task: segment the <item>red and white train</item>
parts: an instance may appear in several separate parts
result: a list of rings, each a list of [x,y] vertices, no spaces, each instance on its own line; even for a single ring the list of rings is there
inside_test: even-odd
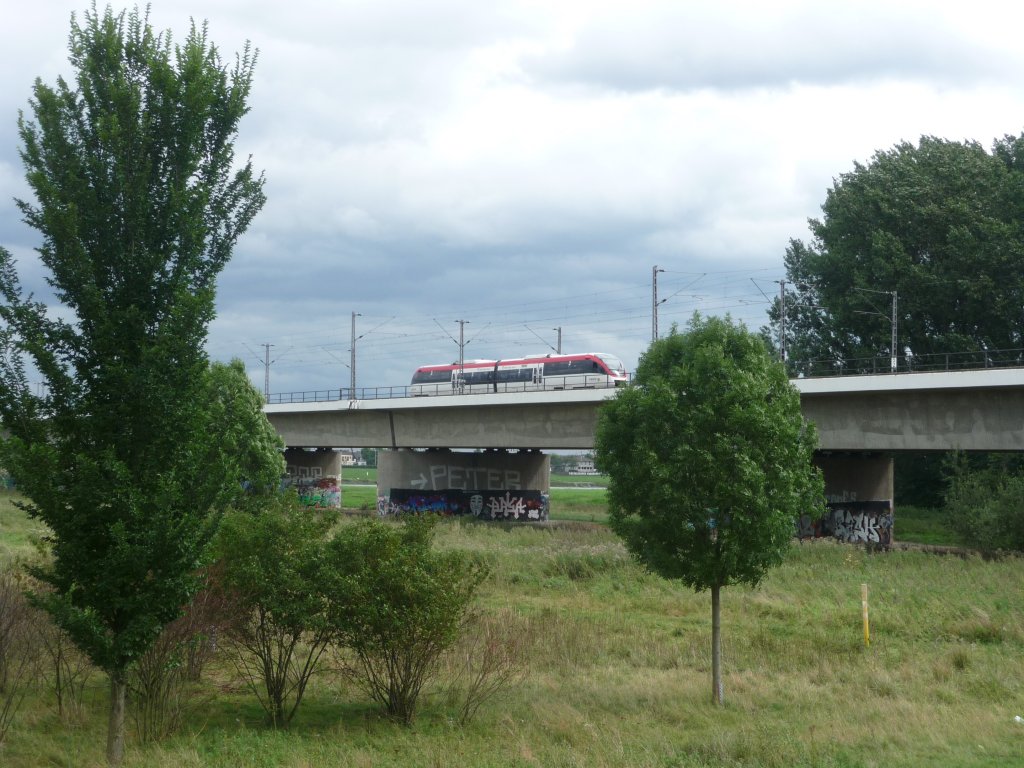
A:
[[[409,390],[412,396],[455,394],[481,394],[495,392],[511,392],[611,387],[625,384],[629,378],[621,359],[605,353],[583,353],[570,355],[550,354],[503,360],[473,360],[449,364],[424,366],[416,369]]]

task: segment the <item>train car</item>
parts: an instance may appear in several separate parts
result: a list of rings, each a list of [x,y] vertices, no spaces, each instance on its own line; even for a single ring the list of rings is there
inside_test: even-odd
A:
[[[422,366],[414,372],[409,393],[414,396],[426,396],[450,394],[474,394],[609,387],[621,385],[628,381],[628,375],[621,360],[612,355],[601,353],[584,353],[570,355],[548,354],[501,360],[471,360],[458,363]]]

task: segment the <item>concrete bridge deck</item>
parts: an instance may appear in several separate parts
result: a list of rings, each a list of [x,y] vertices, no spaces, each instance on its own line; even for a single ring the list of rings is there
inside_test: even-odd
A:
[[[818,428],[820,450],[835,451],[1024,450],[1024,367],[946,372],[908,373],[792,380],[801,394],[802,411]],[[289,446],[304,447],[575,449],[592,449],[598,408],[604,400],[615,395],[616,389],[577,390],[397,398],[267,405],[263,410]]]

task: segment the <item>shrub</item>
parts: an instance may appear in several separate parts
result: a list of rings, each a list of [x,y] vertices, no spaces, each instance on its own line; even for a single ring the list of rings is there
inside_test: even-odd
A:
[[[0,571],[0,745],[2,745],[25,696],[27,687],[31,680],[35,659],[35,646],[31,638],[34,615],[24,596],[18,574],[10,570]]]
[[[204,574],[205,584],[182,615],[164,628],[157,639],[129,671],[128,680],[132,718],[140,741],[155,741],[174,733],[178,728],[189,705],[195,698],[197,687],[189,684],[199,680],[205,665],[215,651],[218,637],[235,624],[234,605],[223,591],[220,569],[215,567]]]
[[[435,671],[442,653],[457,640],[474,593],[487,572],[485,566],[461,552],[438,552],[432,548],[434,517],[411,517],[397,525],[375,520],[362,521],[342,527],[328,545],[330,617],[337,641],[352,650],[356,661],[347,670],[371,698],[382,704],[388,716],[406,724],[413,722],[422,688]]]
[[[82,716],[83,695],[87,682],[96,669],[81,650],[74,644],[67,632],[55,624],[50,616],[40,609],[36,609],[35,636],[43,661],[41,667],[42,677],[53,692],[58,714],[61,720],[78,719]]]
[[[466,726],[485,702],[506,691],[524,678],[529,669],[530,658],[536,644],[534,624],[514,611],[506,608],[493,615],[474,612],[470,614],[459,639],[449,654],[449,696],[459,706],[459,723]]]
[[[957,532],[964,544],[989,554],[1004,550],[1024,551],[1024,514],[1021,501],[1024,497],[1024,476],[1008,474],[997,470],[973,470],[962,469],[954,476],[946,504],[951,527]]]
[[[317,669],[330,637],[323,608],[321,574],[324,540],[329,521],[300,506],[294,494],[269,498],[256,513],[236,512],[228,515],[223,522],[218,545],[225,589],[234,596],[240,617],[230,631],[236,666],[266,711],[271,726],[287,726],[300,706],[307,684]]]

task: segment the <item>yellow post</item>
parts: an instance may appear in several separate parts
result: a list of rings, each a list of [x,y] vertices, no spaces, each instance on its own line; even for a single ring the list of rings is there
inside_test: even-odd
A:
[[[864,634],[864,643],[866,647],[870,645],[870,637],[868,611],[868,585],[865,583],[861,585],[862,603],[863,628]]]

